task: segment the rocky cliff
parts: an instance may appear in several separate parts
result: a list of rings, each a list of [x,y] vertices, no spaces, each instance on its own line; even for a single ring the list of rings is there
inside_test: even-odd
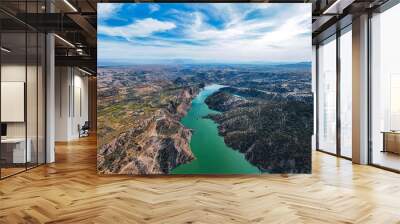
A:
[[[230,147],[243,153],[248,161],[259,168],[262,172],[277,173],[311,173],[311,154],[310,150],[311,146],[310,141],[312,133],[312,104],[306,102],[289,99],[277,99],[272,97],[267,100],[254,96],[239,97],[230,93],[227,89],[223,89],[208,97],[205,101],[209,107],[222,113],[210,115],[206,117],[213,119],[218,125],[220,135],[224,137],[225,144]]]
[[[151,118],[139,120],[136,126],[120,134],[110,142],[99,147],[98,156],[98,172],[105,174],[111,173],[126,174],[166,174],[179,165],[187,163],[194,159],[194,156],[190,149],[189,143],[192,135],[190,130],[182,125],[179,121],[187,112],[191,105],[191,101],[199,92],[198,88],[184,88],[180,93],[170,99],[168,105],[153,112]]]

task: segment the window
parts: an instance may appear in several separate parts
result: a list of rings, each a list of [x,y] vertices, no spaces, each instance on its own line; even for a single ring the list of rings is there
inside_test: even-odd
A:
[[[400,77],[400,66],[398,54],[400,51],[400,34],[397,29],[400,18],[400,4],[399,4],[379,14],[375,14],[371,20],[371,28],[372,52],[371,57],[372,61],[371,84],[371,109],[370,113],[371,119],[371,135],[372,145],[371,158],[373,164],[397,170],[400,170]]]
[[[45,163],[45,71],[44,67],[45,63],[45,34],[40,32],[7,14],[0,12],[2,19],[0,23],[0,45],[1,49],[0,66],[0,88],[1,92],[0,103],[2,137],[0,147],[0,178],[4,178],[11,175],[18,173]],[[44,1],[25,2],[1,1],[0,7],[6,7],[22,16],[26,13],[39,13],[43,12],[41,6],[44,5]]]
[[[337,90],[336,83],[336,44],[335,36],[318,47],[318,53],[318,121],[318,149],[332,153],[336,153],[336,125],[336,94]]]
[[[352,158],[352,38],[351,25],[342,31],[340,38],[340,145],[340,150],[341,156]]]

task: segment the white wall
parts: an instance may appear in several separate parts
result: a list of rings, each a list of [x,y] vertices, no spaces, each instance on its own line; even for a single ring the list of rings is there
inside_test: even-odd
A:
[[[25,64],[3,64],[1,67],[1,81],[12,81],[25,82],[26,69]],[[10,122],[12,123],[7,123],[7,137],[25,137],[25,122]],[[1,110],[7,110],[7,108],[1,108]]]
[[[28,137],[30,137],[29,134],[34,132],[36,137],[36,133],[37,113],[36,115],[37,99],[36,85],[37,80],[32,76],[36,77],[36,66],[25,66],[25,64],[3,64],[1,67],[1,82],[22,82],[26,83],[26,72],[28,72],[27,101],[27,107]],[[8,137],[25,137],[25,122],[7,122],[8,126]],[[2,110],[6,110],[9,108],[2,108]],[[44,105],[39,105],[40,107]]]
[[[25,63],[4,63],[1,67],[1,82],[24,82],[26,85],[26,108],[25,105],[20,108],[21,112],[27,115],[26,120],[19,122],[7,122],[7,138],[24,138],[25,134],[29,140],[32,153],[32,162],[36,162],[37,157],[39,159],[38,163],[44,163],[45,138],[44,140],[45,131],[44,128],[45,124],[44,115],[44,86],[42,68],[35,65],[30,65],[26,66]],[[0,109],[9,113],[13,113],[13,111],[6,111],[13,109],[9,107],[4,107]],[[20,90],[21,94],[24,94],[24,90]],[[2,98],[7,97],[3,95]]]
[[[69,68],[67,67],[56,67],[55,70],[55,141],[68,141],[69,126],[68,122],[69,112],[69,94],[68,96],[70,83]]]
[[[81,126],[86,122],[84,121],[88,121],[88,80],[87,76],[82,76],[82,73],[79,73],[77,76],[75,72],[74,79],[74,83],[73,83],[75,87],[74,90],[74,108],[72,108],[73,115],[72,124],[71,123],[72,128],[71,132],[74,137],[74,138],[79,137],[79,133],[77,127],[79,123]]]
[[[55,98],[55,141],[68,141],[79,138],[78,125],[83,125],[85,121],[88,121],[88,78],[81,72],[78,69],[70,67],[56,67]]]

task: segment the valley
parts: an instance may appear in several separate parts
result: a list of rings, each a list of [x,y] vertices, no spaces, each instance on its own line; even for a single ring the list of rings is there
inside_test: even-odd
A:
[[[202,100],[209,108],[217,112],[203,115],[194,119],[212,120],[217,126],[216,135],[223,137],[223,147],[241,154],[249,163],[261,172],[278,173],[310,173],[311,166],[312,104],[310,63],[298,63],[296,64],[258,65],[225,65],[219,64],[203,65],[139,65],[99,68],[98,99],[98,124],[100,132],[98,138],[98,168],[100,173],[141,174],[167,174],[198,159],[193,150],[192,137],[197,131],[185,126],[185,117],[192,107],[193,101],[204,88],[213,84],[219,84],[223,86]],[[203,149],[208,145],[200,142],[201,150],[209,151],[209,156],[213,157],[213,149]],[[231,173],[241,173],[237,169]]]

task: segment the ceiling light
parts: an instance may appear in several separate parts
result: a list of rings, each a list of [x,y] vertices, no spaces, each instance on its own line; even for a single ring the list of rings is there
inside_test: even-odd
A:
[[[90,76],[93,75],[93,74],[89,72],[78,67],[78,71],[79,70],[84,73]]]
[[[53,35],[65,43],[73,48],[75,48],[75,45],[74,45],[70,42],[60,36],[56,34]]]
[[[344,9],[346,8],[354,2],[356,0],[337,0],[332,4],[322,13],[323,15],[334,14],[342,14]]]
[[[6,48],[2,47],[0,48],[2,52],[3,51],[7,53],[10,53],[12,51]]]
[[[67,4],[73,11],[78,12],[78,11],[68,0],[64,0],[65,4]]]
[[[78,55],[83,55],[84,54],[83,49],[79,48],[77,48],[76,51]]]

